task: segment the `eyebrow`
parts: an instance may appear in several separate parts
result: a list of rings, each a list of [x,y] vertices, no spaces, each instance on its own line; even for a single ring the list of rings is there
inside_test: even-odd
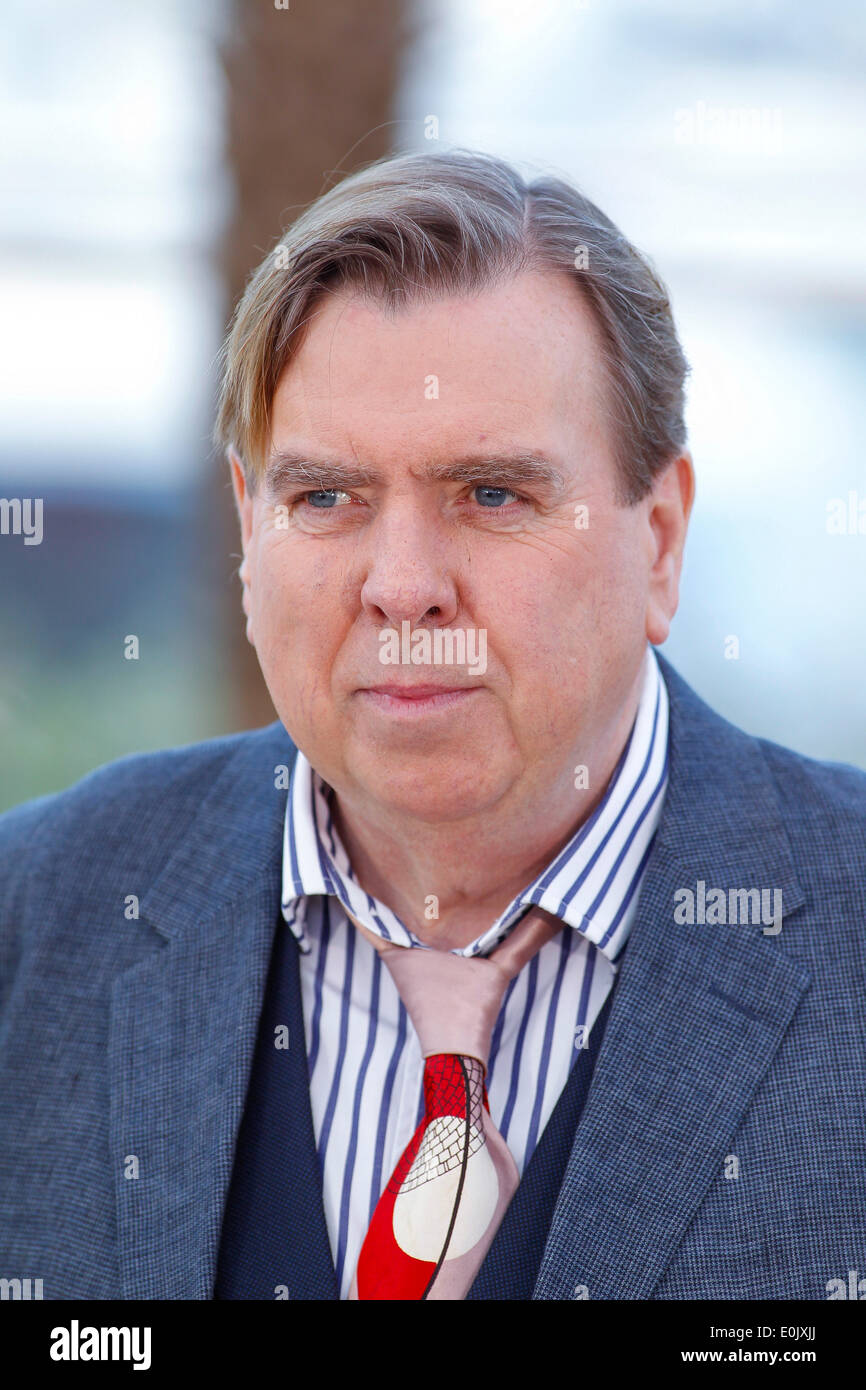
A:
[[[463,482],[477,485],[494,482],[512,487],[539,486],[556,493],[564,492],[566,484],[562,471],[545,455],[531,449],[487,454],[470,454],[440,462],[429,462],[421,468],[421,477],[430,482]],[[265,471],[265,485],[272,494],[284,493],[294,487],[305,486],[311,490],[328,488],[348,491],[381,484],[385,479],[376,470],[356,463],[347,463],[337,460],[319,461],[295,450],[278,450],[271,457]]]

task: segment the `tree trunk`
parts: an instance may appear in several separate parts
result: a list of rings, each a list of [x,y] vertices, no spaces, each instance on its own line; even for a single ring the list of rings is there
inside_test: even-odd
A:
[[[249,275],[286,228],[308,203],[356,168],[388,152],[393,146],[392,112],[402,55],[410,35],[404,0],[291,0],[288,10],[262,0],[235,0],[222,56],[226,82],[226,157],[234,187],[234,206],[219,257],[226,290],[227,321]],[[221,555],[233,557],[220,567],[223,642],[232,727],[244,728],[269,722],[276,717],[253,650],[246,641],[237,569],[240,562],[238,526],[230,489],[207,482],[217,515],[212,533],[222,538]],[[223,483],[228,479],[227,466],[220,457],[214,462]]]

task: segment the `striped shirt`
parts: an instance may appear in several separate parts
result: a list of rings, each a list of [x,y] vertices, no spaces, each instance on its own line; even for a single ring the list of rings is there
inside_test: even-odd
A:
[[[341,1297],[346,1299],[362,1243],[378,1198],[423,1115],[423,1061],[416,1035],[392,979],[374,948],[349,921],[343,907],[374,933],[403,946],[425,947],[386,905],[367,894],[359,884],[331,820],[330,790],[299,751],[293,770],[284,829],[282,913],[300,946],[301,981],[313,1120],[323,1183],[324,1209]],[[639,891],[664,800],[668,766],[668,695],[653,651],[648,646],[640,702],[631,734],[601,802],[545,869],[480,937],[454,954],[469,956],[490,952],[534,903],[572,927],[546,943],[508,986],[492,1038],[487,1081],[490,1111],[522,1174],[610,990],[637,905]]]

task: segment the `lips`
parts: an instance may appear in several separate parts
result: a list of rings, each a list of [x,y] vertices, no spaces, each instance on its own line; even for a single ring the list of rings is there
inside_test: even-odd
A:
[[[370,693],[384,695],[397,699],[412,700],[422,700],[442,695],[455,694],[460,694],[477,687],[442,685],[433,684],[401,685],[391,683],[362,688],[365,692]]]
[[[482,689],[479,685],[457,686],[431,683],[419,684],[386,684],[356,689],[356,697],[376,716],[397,724],[415,725],[418,720],[446,718],[465,708],[481,695]]]

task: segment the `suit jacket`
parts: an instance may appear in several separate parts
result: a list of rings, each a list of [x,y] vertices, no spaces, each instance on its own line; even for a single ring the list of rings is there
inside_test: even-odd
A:
[[[711,711],[661,657],[670,697],[670,776],[666,800],[588,1096],[569,1140],[561,1186],[533,1236],[540,1254],[531,1297],[608,1299],[825,1298],[852,1271],[866,1272],[866,775],[850,767],[813,761],[738,730]],[[279,911],[284,782],[274,770],[291,765],[294,749],[280,723],[254,732],[116,762],[63,791],[0,816],[0,1277],[42,1278],[45,1298],[213,1298],[219,1242]],[[675,920],[676,894],[705,888],[778,890],[784,907],[781,929]],[[297,1097],[299,1147],[314,1173],[308,1092]],[[326,1238],[319,1190],[310,1192],[319,1247]]]

